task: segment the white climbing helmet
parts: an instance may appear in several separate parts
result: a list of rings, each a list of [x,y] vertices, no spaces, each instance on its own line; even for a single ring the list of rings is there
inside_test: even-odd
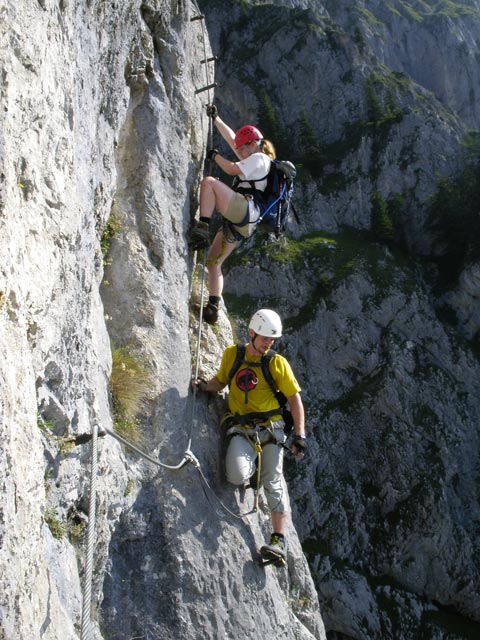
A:
[[[279,338],[282,334],[282,323],[280,317],[275,311],[268,309],[259,309],[252,317],[249,324],[249,329],[251,329],[257,334],[266,337]]]

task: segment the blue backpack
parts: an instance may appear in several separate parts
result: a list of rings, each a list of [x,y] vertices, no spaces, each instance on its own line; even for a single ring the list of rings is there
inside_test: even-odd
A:
[[[261,215],[257,221],[258,229],[268,233],[274,233],[277,239],[285,232],[286,225],[291,209],[298,224],[299,219],[292,202],[292,198],[294,190],[293,182],[296,175],[296,168],[290,161],[272,160],[268,174],[261,179],[248,181],[250,188],[236,188],[240,180],[236,179],[233,185],[233,189],[241,193],[252,195]],[[264,191],[257,190],[254,184],[267,179],[267,184]],[[236,223],[236,226],[243,226],[248,223],[248,212],[245,220],[240,223]]]

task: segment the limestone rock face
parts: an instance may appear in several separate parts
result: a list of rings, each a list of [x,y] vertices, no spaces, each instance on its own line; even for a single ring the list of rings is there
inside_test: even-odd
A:
[[[201,467],[167,468],[148,462],[109,436],[99,439],[96,524],[92,591],[93,633],[95,638],[146,637],[218,637],[258,637],[274,628],[279,638],[325,638],[315,587],[293,526],[289,529],[291,556],[289,568],[279,573],[257,566],[256,550],[271,531],[263,502],[259,513],[237,520],[218,505],[217,494],[236,514],[251,510],[252,498],[227,487],[221,473],[218,428],[223,402],[198,398],[194,414],[189,387],[197,329],[189,303],[194,261],[186,246],[186,229],[197,208],[196,197],[208,135],[204,93],[195,93],[210,80],[200,60],[210,55],[209,38],[191,2],[8,2],[1,8],[0,47],[1,74],[0,309],[0,480],[0,636],[9,640],[80,638],[89,495],[90,445],[75,445],[74,437],[90,432],[94,422],[112,432],[112,401],[109,389],[112,348],[129,348],[141,358],[151,374],[151,387],[140,418],[143,450],[167,467],[178,467],[188,447]],[[222,312],[222,335],[208,331],[208,351],[202,338],[202,369],[205,375],[215,372],[223,348],[233,339],[227,316]],[[117,229],[113,241],[106,233],[107,223]],[[211,503],[205,498],[202,482],[209,483]]]
[[[359,17],[366,43],[372,50],[378,62],[395,72],[405,73],[459,115],[461,119],[475,128],[480,118],[478,93],[480,84],[479,70],[475,60],[479,33],[478,14],[480,7],[478,0],[470,0],[443,8],[430,1],[419,7],[413,3],[369,1],[356,3],[355,11]],[[328,1],[323,4],[329,13],[344,29],[349,30],[351,4],[347,1]]]
[[[285,266],[280,246],[249,247],[240,264],[229,271],[227,305],[247,296],[253,289],[262,293],[250,301],[253,306],[268,306],[284,310],[288,328],[279,348],[294,363],[307,406],[309,432],[309,459],[302,469],[289,468],[290,492],[294,509],[294,521],[312,567],[326,628],[354,638],[410,637],[411,630],[433,638],[448,638],[450,628],[462,638],[478,629],[479,581],[477,526],[479,511],[476,483],[479,408],[476,387],[480,371],[474,345],[466,341],[438,316],[429,286],[417,262],[406,263],[402,255],[357,240],[340,233],[318,243],[313,257],[306,242],[298,241],[304,252]],[[332,260],[337,261],[335,278],[330,275]],[[250,268],[252,278],[247,283],[242,276]],[[252,266],[261,261],[262,270]]]
[[[262,118],[266,134],[274,139],[279,156],[292,158],[300,167],[301,184],[297,190],[297,201],[302,214],[300,228],[291,227],[294,234],[315,230],[336,231],[343,225],[370,228],[372,198],[376,191],[396,201],[395,217],[409,249],[425,254],[431,253],[434,239],[427,223],[428,199],[438,175],[451,174],[460,162],[459,141],[465,138],[468,128],[477,121],[478,68],[474,63],[478,33],[478,1],[465,8],[452,8],[452,15],[447,16],[432,3],[426,3],[418,15],[408,11],[402,2],[310,2],[305,9],[305,3],[264,3],[253,6],[246,20],[239,2],[233,9],[211,0],[206,2],[208,26],[218,57],[219,104],[227,120],[236,126]],[[448,42],[456,40],[453,48],[436,44],[445,40],[448,32]],[[439,69],[439,74],[430,74],[432,66]],[[287,4],[295,4],[293,11]]]
[[[68,438],[75,433],[89,430],[93,419],[108,423],[110,413],[107,393],[110,350],[99,291],[103,268],[99,239],[114,191],[115,171],[113,152],[119,120],[126,103],[122,64],[109,66],[109,57],[118,55],[119,26],[115,17],[104,4],[26,3],[7,2],[2,5],[1,36],[2,113],[1,118],[1,257],[0,296],[1,386],[0,452],[2,473],[1,522],[1,625],[4,638],[56,638],[60,629],[64,638],[77,638],[81,602],[80,575],[75,549],[64,534],[68,517],[74,517],[85,495],[85,459],[79,451],[67,453]],[[107,484],[120,473],[118,455],[103,470]],[[123,16],[125,34],[133,34],[128,5]],[[102,40],[103,30],[109,30],[109,47]]]

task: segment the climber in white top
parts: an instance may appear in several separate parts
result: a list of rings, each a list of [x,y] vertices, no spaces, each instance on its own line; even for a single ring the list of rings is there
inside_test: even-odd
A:
[[[222,229],[218,231],[211,245],[207,258],[207,265],[209,280],[209,300],[203,312],[204,319],[211,325],[218,320],[218,309],[223,289],[222,264],[243,237],[249,237],[253,232],[260,213],[251,195],[252,189],[261,191],[265,189],[272,159],[275,159],[275,149],[272,143],[264,138],[259,129],[252,125],[244,125],[236,133],[219,117],[216,105],[207,105],[207,113],[213,120],[217,129],[239,159],[234,162],[222,156],[216,148],[208,151],[207,158],[215,162],[227,174],[236,177],[236,183],[233,189],[213,176],[207,176],[202,180],[200,188],[200,222],[195,221],[189,235],[189,245],[195,249],[208,246],[209,240],[209,222],[215,209],[224,217],[224,224]]]

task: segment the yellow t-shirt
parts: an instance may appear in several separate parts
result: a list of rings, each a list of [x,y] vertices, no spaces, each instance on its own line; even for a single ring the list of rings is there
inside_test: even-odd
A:
[[[233,377],[231,383],[228,402],[230,411],[242,415],[253,412],[266,412],[279,407],[278,401],[275,397],[271,388],[263,375],[261,364],[261,356],[250,356],[246,353],[245,358],[248,362],[243,362]],[[278,389],[287,397],[294,395],[301,390],[299,385],[288,362],[283,356],[275,354],[270,361],[270,371]],[[235,361],[237,350],[237,345],[230,345],[224,352],[219,370],[216,375],[217,379],[222,383],[228,383],[229,373]],[[270,419],[281,419],[280,411],[278,416],[273,415]],[[249,366],[249,363],[258,363],[257,366]]]

